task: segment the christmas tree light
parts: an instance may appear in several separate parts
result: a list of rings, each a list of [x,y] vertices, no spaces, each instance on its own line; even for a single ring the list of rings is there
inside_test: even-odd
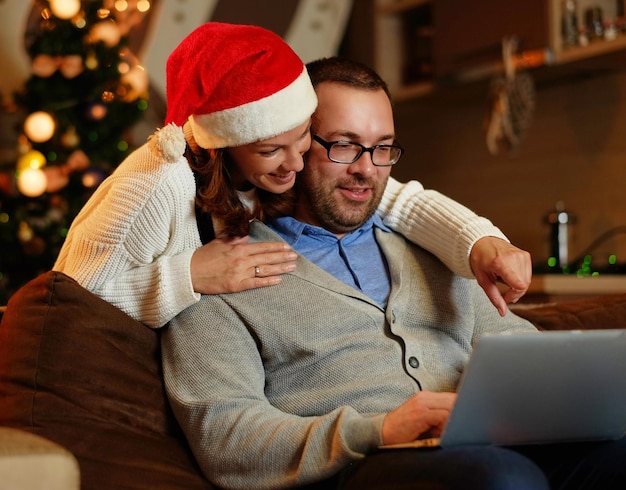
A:
[[[36,143],[43,143],[51,139],[55,131],[55,123],[53,118],[49,113],[42,111],[37,111],[30,114],[26,119],[24,123],[24,133],[30,140]]]
[[[53,15],[60,19],[70,19],[79,13],[81,8],[81,4],[80,0],[50,0],[50,8]]]

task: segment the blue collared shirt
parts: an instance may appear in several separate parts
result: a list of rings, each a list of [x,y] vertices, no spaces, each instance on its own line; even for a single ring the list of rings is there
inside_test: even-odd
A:
[[[374,229],[378,228],[386,232],[392,231],[382,223],[382,219],[375,213],[364,225],[340,238],[323,228],[306,224],[291,217],[281,217],[267,224],[286,241],[297,252],[335,277],[368,296],[384,308],[387,302],[391,287],[389,273],[386,260],[376,240]]]

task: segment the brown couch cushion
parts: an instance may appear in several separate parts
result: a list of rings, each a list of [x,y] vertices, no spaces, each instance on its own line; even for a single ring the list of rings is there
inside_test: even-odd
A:
[[[542,305],[534,305],[528,308],[523,305],[512,307],[512,311],[531,322],[540,329],[545,330],[595,329],[618,328],[626,328],[626,294],[611,294]]]
[[[31,281],[12,297],[0,325],[0,425],[15,427],[36,433],[62,445],[75,455],[80,465],[82,488],[141,488],[152,489],[211,488],[200,472],[167,403],[162,380],[159,333],[132,319],[120,310],[87,291],[63,273],[48,272]]]

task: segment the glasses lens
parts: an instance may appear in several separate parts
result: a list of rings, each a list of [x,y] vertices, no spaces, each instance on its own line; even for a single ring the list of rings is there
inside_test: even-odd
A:
[[[395,164],[399,159],[401,155],[401,148],[394,146],[387,146],[383,145],[383,146],[376,147],[372,154],[372,160],[375,165],[383,166],[387,166]]]
[[[360,146],[347,142],[337,142],[330,147],[329,154],[329,158],[334,161],[340,163],[351,163],[355,161],[358,157],[362,151]]]

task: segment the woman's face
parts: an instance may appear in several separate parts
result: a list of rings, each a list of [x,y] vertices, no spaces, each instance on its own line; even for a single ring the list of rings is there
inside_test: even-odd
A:
[[[246,190],[252,185],[276,194],[284,193],[294,185],[297,172],[303,169],[303,155],[309,148],[311,143],[310,132],[310,119],[288,132],[275,137],[239,147],[234,147],[225,149],[234,167],[230,169],[232,182],[238,190]]]

